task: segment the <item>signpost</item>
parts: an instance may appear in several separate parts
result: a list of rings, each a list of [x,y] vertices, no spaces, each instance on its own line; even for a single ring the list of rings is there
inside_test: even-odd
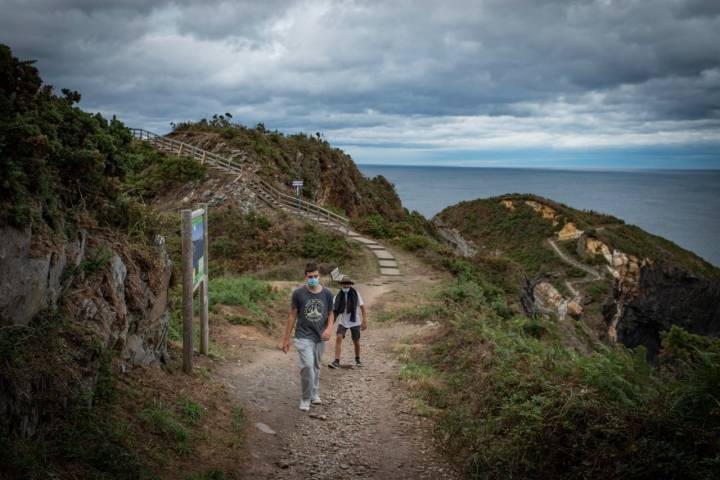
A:
[[[296,192],[297,206],[299,210],[300,208],[300,193],[303,186],[303,181],[301,180],[294,180],[291,185],[295,188]]]
[[[199,289],[199,295],[201,307],[200,336],[200,353],[208,354],[209,342],[208,303],[208,225],[207,204],[203,204],[200,208],[194,211],[188,210],[182,210],[181,214],[182,226],[182,260],[183,282],[183,370],[187,373],[191,373],[193,368],[193,298],[195,290]]]

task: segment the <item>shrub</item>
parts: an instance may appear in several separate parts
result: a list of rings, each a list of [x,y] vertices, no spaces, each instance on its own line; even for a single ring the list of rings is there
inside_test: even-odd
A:
[[[436,317],[443,329],[427,352],[413,354],[401,375],[436,412],[436,433],[452,460],[472,478],[711,478],[720,461],[720,451],[715,439],[718,432],[719,365],[716,353],[701,352],[678,373],[648,365],[644,349],[628,350],[623,347],[602,348],[587,356],[566,347],[556,325],[547,320],[504,317],[494,286],[466,277],[446,286],[441,295],[443,310]],[[664,344],[675,346],[675,355],[697,340],[677,330],[665,336]]]

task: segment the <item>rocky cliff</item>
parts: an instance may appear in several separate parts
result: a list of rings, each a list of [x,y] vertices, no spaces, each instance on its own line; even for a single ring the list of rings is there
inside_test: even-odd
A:
[[[581,319],[593,327],[599,338],[633,347],[643,345],[653,354],[660,349],[660,334],[676,324],[695,334],[720,336],[720,271],[695,255],[662,238],[649,234],[614,217],[574,209],[540,197],[529,195],[507,195],[501,197],[460,203],[444,210],[433,219],[440,229],[453,229],[452,246],[469,243],[478,247],[477,252],[460,247],[457,253],[478,259],[489,256],[510,259],[525,270],[530,287],[525,285],[519,290],[532,298],[521,303],[532,307],[529,313],[554,311],[561,320],[567,315]]]
[[[2,429],[17,432],[24,436],[33,435],[45,416],[76,398],[89,395],[94,390],[104,351],[125,365],[158,365],[166,357],[168,328],[167,295],[172,265],[160,243],[154,250],[130,249],[117,237],[91,233],[81,229],[71,238],[55,243],[43,242],[42,248],[34,241],[31,228],[0,227],[0,236],[5,240],[0,247],[0,325],[3,330],[0,373],[0,415]],[[37,335],[46,337],[36,342]]]
[[[0,45],[0,160],[0,370],[0,432],[31,436],[45,419],[62,416],[71,404],[90,401],[105,358],[123,369],[133,365],[158,365],[166,354],[168,322],[167,293],[172,266],[161,245],[152,245],[151,220],[137,200],[124,194],[121,186],[131,168],[148,160],[133,148],[131,133],[117,120],[87,113],[75,107],[81,94],[65,89],[59,97],[50,86],[45,86],[32,62],[17,60],[6,45]]]

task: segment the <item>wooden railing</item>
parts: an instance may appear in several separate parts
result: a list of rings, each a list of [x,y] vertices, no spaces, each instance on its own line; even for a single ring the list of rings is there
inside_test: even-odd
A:
[[[160,150],[167,151],[176,155],[183,155],[193,157],[201,162],[220,167],[232,173],[245,176],[249,181],[251,187],[257,193],[261,193],[271,197],[280,206],[289,207],[305,215],[318,221],[325,220],[329,222],[334,222],[345,228],[345,233],[349,233],[349,219],[334,212],[281,191],[256,175],[242,170],[243,162],[230,159],[202,149],[191,144],[156,134],[143,129],[131,128],[134,138],[148,142]]]

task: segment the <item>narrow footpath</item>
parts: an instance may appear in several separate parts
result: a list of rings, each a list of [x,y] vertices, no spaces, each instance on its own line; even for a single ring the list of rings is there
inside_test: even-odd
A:
[[[334,370],[327,367],[334,357],[334,340],[327,343],[321,376],[322,405],[312,407],[309,413],[298,410],[299,378],[297,352],[292,348],[286,355],[279,349],[280,333],[257,344],[240,358],[229,362],[219,372],[228,389],[245,405],[247,425],[246,454],[242,478],[279,479],[324,479],[357,478],[390,479],[451,479],[458,478],[439,454],[432,439],[431,420],[417,415],[412,406],[412,399],[397,379],[400,366],[393,356],[393,346],[401,339],[421,329],[434,327],[402,323],[381,324],[376,320],[380,312],[411,304],[439,280],[434,274],[408,256],[407,263],[403,262],[403,276],[390,277],[382,275],[372,281],[356,285],[366,301],[369,314],[369,328],[363,332],[361,343],[364,368],[354,368],[352,344],[348,337],[345,341],[341,362],[346,368]],[[279,318],[286,318],[286,312],[278,312]]]

